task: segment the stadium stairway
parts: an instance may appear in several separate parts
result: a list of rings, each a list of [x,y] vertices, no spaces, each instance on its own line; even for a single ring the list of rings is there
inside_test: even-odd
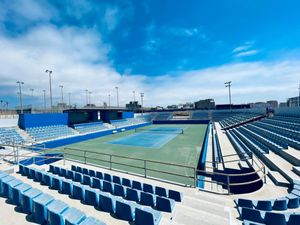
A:
[[[238,122],[228,126],[224,127],[223,130],[226,130],[241,126],[255,121],[260,120],[266,117],[266,115],[260,115],[258,116],[257,116],[244,120]]]

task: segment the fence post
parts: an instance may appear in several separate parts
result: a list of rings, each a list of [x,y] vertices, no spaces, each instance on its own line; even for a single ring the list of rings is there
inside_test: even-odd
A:
[[[144,165],[145,175],[145,179],[147,176],[147,171],[146,164],[146,160],[144,160]]]
[[[263,170],[264,172],[264,182],[266,185],[266,170],[265,165]]]
[[[230,180],[228,174],[227,176],[227,183],[228,195],[230,195]]]
[[[194,168],[194,186],[196,189],[197,185],[197,172],[195,166]]]

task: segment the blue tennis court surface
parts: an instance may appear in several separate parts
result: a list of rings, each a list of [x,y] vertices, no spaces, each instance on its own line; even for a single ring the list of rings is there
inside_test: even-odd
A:
[[[182,132],[182,128],[172,127],[154,127],[156,128],[138,130],[138,133],[136,133],[114,140],[106,143],[113,144],[132,146],[139,147],[152,148],[156,148],[156,149],[160,148],[170,141]]]

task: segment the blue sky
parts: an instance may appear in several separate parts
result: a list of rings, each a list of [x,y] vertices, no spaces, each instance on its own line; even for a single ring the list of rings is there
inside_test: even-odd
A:
[[[92,91],[92,102],[99,105],[108,100],[108,94],[112,96],[112,103],[116,102],[114,86],[119,86],[121,105],[132,99],[132,91],[145,93],[145,105],[150,106],[173,104],[207,98],[215,98],[217,103],[227,103],[227,91],[224,85],[225,81],[232,80],[233,103],[244,103],[276,99],[284,102],[288,97],[297,95],[300,81],[300,22],[300,1],[222,0],[189,0],[181,1],[163,0],[141,1],[137,0],[125,1],[94,0],[86,1],[56,0],[49,1],[19,0],[13,1],[5,0],[0,2],[0,45],[2,52],[0,59],[0,100],[9,101],[10,105],[18,105],[16,80],[25,81],[23,88],[25,104],[41,104],[43,100],[42,95],[44,89],[48,92],[48,80],[44,69],[53,69],[53,88],[55,103],[61,99],[59,85],[64,85],[65,97],[70,91],[72,98],[72,102],[80,105],[85,102],[85,89]],[[35,89],[32,97],[30,88]]]

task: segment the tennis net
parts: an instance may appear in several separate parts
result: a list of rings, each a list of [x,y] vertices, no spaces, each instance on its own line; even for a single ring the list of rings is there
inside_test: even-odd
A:
[[[158,128],[135,128],[135,132],[138,133],[138,132],[153,133],[157,133],[174,134],[184,134],[184,130],[181,128],[169,128],[162,127]]]

